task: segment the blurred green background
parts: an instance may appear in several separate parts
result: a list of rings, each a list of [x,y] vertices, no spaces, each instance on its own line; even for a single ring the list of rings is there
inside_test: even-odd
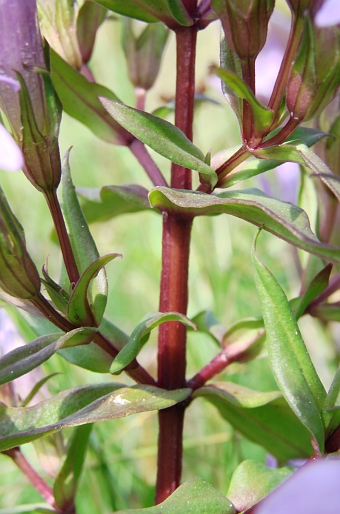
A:
[[[152,505],[156,468],[157,432],[157,414],[145,413],[123,419],[100,423],[93,429],[77,502],[78,513],[107,514],[114,510]],[[239,219],[223,216],[199,218],[194,221],[189,284],[190,297],[188,314],[191,318],[201,310],[211,310],[225,327],[242,318],[260,314],[250,255],[251,244],[257,228]],[[123,259],[108,264],[109,295],[106,316],[129,334],[146,313],[158,310],[161,251],[161,216],[153,211],[125,215],[104,223],[91,224],[91,230],[101,255],[110,252],[123,253]],[[264,450],[235,433],[210,404],[201,399],[195,401],[187,411],[184,435],[184,464],[183,481],[198,474],[226,495],[231,475],[238,463],[248,457],[264,462],[267,457]],[[143,170],[127,149],[110,145],[99,140],[86,128],[64,113],[59,144],[62,156],[71,146],[71,170],[75,186],[97,188],[105,185],[137,183],[150,189],[151,185]],[[206,153],[211,147],[213,154],[224,148],[239,144],[240,138],[236,119],[219,89],[217,81],[209,72],[211,66],[219,63],[219,25],[214,23],[198,35],[198,51],[197,88],[219,104],[207,102],[197,106],[194,129],[194,143]],[[28,248],[39,269],[48,257],[49,272],[57,281],[60,271],[60,252],[51,239],[52,223],[42,196],[28,182],[22,173],[10,174],[0,171],[0,181],[15,213],[25,229]],[[107,22],[100,28],[91,67],[98,82],[110,88],[127,104],[134,105],[134,91],[128,80],[126,67],[120,44],[120,25],[118,17]],[[271,235],[262,233],[258,245],[259,254],[279,281],[289,298],[299,295],[299,273],[296,250]],[[301,330],[323,381],[327,387],[334,373],[336,353],[331,338],[320,323],[310,318],[301,321]],[[0,456],[0,506],[4,508],[42,500],[8,458]],[[276,389],[266,358],[262,356],[249,364],[232,364],[217,380],[232,380],[258,390]],[[113,379],[75,368],[57,355],[43,366],[44,373],[61,372],[49,382],[50,395],[70,387]],[[22,450],[49,483],[58,466],[58,454],[71,432],[65,429],[62,437],[45,438],[34,445],[25,445]],[[159,78],[148,96],[146,108],[151,111],[173,98],[175,82],[174,36],[170,35]],[[188,378],[194,374],[217,353],[217,347],[206,335],[190,332],[188,338]],[[156,348],[157,334],[155,330],[139,358],[152,374],[156,374]],[[313,220],[315,216],[315,197],[311,185],[307,190],[308,212]],[[169,176],[169,162],[150,151],[165,175]],[[280,186],[274,169],[265,175],[275,191]],[[255,179],[239,186],[244,187],[259,186]],[[129,378],[124,376],[118,380],[130,383]],[[299,252],[300,257],[304,263],[307,257]]]

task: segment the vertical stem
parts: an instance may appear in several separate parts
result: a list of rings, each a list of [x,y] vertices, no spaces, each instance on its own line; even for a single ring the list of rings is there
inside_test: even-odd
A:
[[[243,118],[242,123],[243,141],[248,142],[254,134],[254,123],[252,111],[248,102],[245,99],[243,102]],[[255,93],[255,58],[250,58],[246,61],[242,61],[242,74],[244,82],[248,85],[251,90]]]
[[[57,196],[56,191],[54,190],[45,194],[45,198],[51,213],[54,224],[57,234],[63,257],[65,265],[71,284],[75,284],[79,278],[79,274],[73,252],[71,246],[65,223],[60,206]]]
[[[187,217],[180,217],[175,214],[164,212],[163,217],[162,262],[162,269],[160,295],[160,312],[176,311],[186,315],[188,300],[188,273],[190,240],[192,219]],[[180,484],[182,465],[182,438],[184,414],[184,407],[179,404],[171,408],[159,411],[158,462],[156,492],[156,503],[160,503],[170,495]],[[195,86],[195,63],[197,31],[195,27],[182,28],[176,32],[177,56],[177,70],[175,124],[184,132],[188,138],[192,140],[192,132]],[[159,329],[158,352],[158,380],[159,386],[169,390],[185,386],[186,354],[186,328],[179,322],[163,323]],[[171,171],[171,184],[172,188],[191,189],[191,170],[173,163]]]

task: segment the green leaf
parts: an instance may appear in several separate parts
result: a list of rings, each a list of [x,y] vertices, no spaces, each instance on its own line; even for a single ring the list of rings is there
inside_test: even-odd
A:
[[[262,134],[272,123],[274,114],[273,111],[264,106],[256,97],[249,87],[237,74],[222,68],[216,68],[214,71],[227,85],[230,88],[241,98],[247,101],[252,111],[255,129],[256,134]]]
[[[185,135],[181,130],[165,120],[148,113],[130,107],[107,98],[101,98],[102,103],[112,117],[126,129],[145,144],[164,157],[177,164],[199,172],[208,177],[212,185],[215,185],[217,181],[216,173],[204,161],[204,155]]]
[[[329,264],[317,274],[311,282],[304,294],[300,297],[296,299],[297,301],[294,307],[294,314],[296,319],[299,319],[303,314],[311,302],[316,298],[327,288],[329,281],[330,274],[332,270],[332,264]]]
[[[300,208],[290,203],[281,201],[271,197],[256,189],[235,190],[216,194],[208,194],[197,192],[190,192],[182,190],[174,190],[163,187],[156,187],[149,194],[149,199],[152,206],[174,212],[185,213],[195,216],[201,215],[228,214],[241,218],[275,235],[299,248],[333,262],[340,262],[340,248],[321,243],[312,231],[307,214]]]
[[[57,504],[61,509],[66,511],[68,507],[74,505],[74,500],[77,492],[77,488],[85,457],[89,437],[91,432],[92,427],[91,423],[77,427],[74,429],[69,442],[65,459],[59,472],[55,480],[53,488],[54,496]]]
[[[192,321],[195,325],[198,332],[202,332],[210,335],[216,343],[220,346],[224,335],[227,329],[219,322],[211,311],[202,311],[193,317]]]
[[[61,205],[66,224],[73,253],[75,257],[76,263],[80,274],[84,273],[92,263],[97,261],[99,257],[99,253],[79,203],[77,195],[71,177],[69,165],[69,151],[64,158],[63,163],[61,187],[62,200]],[[91,298],[92,310],[95,319],[98,325],[102,318],[106,306],[107,296],[107,279],[105,269],[101,269],[91,284],[90,293]]]
[[[109,9],[122,15],[150,23],[154,22],[161,21],[170,27],[177,27],[178,24],[188,26],[189,19],[184,6],[178,5],[181,3],[177,0],[124,0],[124,3],[120,0],[95,0],[100,4]],[[173,4],[170,8],[169,4]]]
[[[275,146],[263,149],[257,150],[253,152],[256,157],[264,159],[274,159],[281,162],[286,162],[288,161],[295,162],[309,169],[320,178],[333,193],[340,203],[340,184],[339,179],[317,155],[304,144],[298,144],[294,145],[284,144],[283,145]]]
[[[330,388],[324,403],[324,418],[327,434],[329,435],[337,428],[340,423],[340,366],[338,369],[334,377]]]
[[[4,404],[0,404],[0,423],[1,427],[0,442],[0,451],[8,449],[30,442],[47,434],[53,433],[67,427],[71,427],[128,416],[138,413],[167,408],[187,398],[191,394],[191,389],[181,389],[168,391],[155,387],[143,385],[138,385],[131,387],[126,387],[121,384],[110,383],[80,387],[61,392],[57,395],[34,406],[24,408],[8,407]]]
[[[51,48],[51,61],[52,81],[65,111],[71,116],[79,121],[89,128],[96,136],[110,143],[121,145],[125,145],[131,142],[131,136],[109,116],[107,112],[103,107],[98,98],[100,95],[114,100],[118,100],[117,96],[107,88],[93,82],[89,82],[85,77],[74,68],[67,63],[55,52]]]
[[[261,500],[277,487],[292,474],[292,468],[286,467],[274,469],[266,466],[262,463],[249,460],[245,460],[237,467],[232,476],[228,492],[228,496],[239,512],[243,511],[250,508]]]
[[[57,353],[71,363],[91,371],[99,373],[109,373],[112,356],[105,352],[104,350],[94,343],[90,343],[89,345],[64,349]],[[104,318],[103,318],[99,328],[100,332],[104,335],[119,349],[123,348],[129,339],[128,335]]]
[[[310,440],[310,433],[301,423],[291,409],[279,391],[267,392],[254,391],[239,385],[229,382],[218,382],[198,389],[192,394],[193,398],[204,397],[217,408],[223,418],[248,439],[263,447],[281,462],[294,458],[308,458],[313,452]]]
[[[167,0],[168,6],[171,13],[174,18],[180,25],[188,27],[188,26],[192,26],[194,22],[191,18],[181,0]]]
[[[92,306],[88,304],[87,295],[90,283],[93,279],[104,266],[112,260],[121,255],[119,254],[108,254],[108,255],[98,258],[88,266],[79,279],[71,294],[68,306],[68,318],[73,322],[77,324],[82,323],[90,323],[92,316],[92,312],[101,312],[103,315],[106,303],[106,295],[102,299],[99,294],[96,296],[95,301],[97,305]],[[99,302],[101,302],[105,305],[98,307]],[[100,318],[95,321],[100,322],[101,320],[101,316]]]
[[[42,379],[38,381],[26,397],[20,402],[19,406],[24,407],[26,407],[34,397],[39,391],[43,385],[53,377],[59,374],[57,371],[46,376]]]
[[[27,373],[47,360],[54,354],[63,347],[86,344],[89,343],[94,336],[96,329],[90,328],[79,328],[62,335],[59,333],[40,337],[28,344],[19,347],[6,354],[0,358],[0,385],[7,383]]]
[[[321,410],[326,396],[326,392],[317,374],[301,335],[295,318],[291,310],[286,296],[275,278],[259,259],[256,255],[254,242],[252,257],[256,272],[256,285],[264,319],[267,336],[267,344],[270,361],[277,383],[287,401],[297,416],[315,438],[322,453],[324,442],[324,428],[321,415]]]
[[[117,514],[132,514],[136,513],[161,514],[236,514],[235,509],[231,502],[209,484],[197,476],[187,481],[176,489],[165,501],[158,505],[152,507],[140,509],[126,509],[115,512]]]
[[[150,210],[150,205],[148,201],[148,190],[141,186],[132,184],[131,185],[111,186],[105,186],[100,189],[93,189],[77,188],[77,191],[81,198],[82,207],[86,220],[90,223],[102,221],[106,221],[120,215],[130,213],[139,212],[145,210]]]
[[[111,365],[110,369],[110,373],[115,374],[119,374],[137,355],[147,340],[146,338],[153,329],[163,323],[171,321],[179,321],[185,325],[194,328],[196,328],[194,324],[184,315],[176,312],[168,313],[162,313],[158,312],[148,314],[137,326],[133,331],[127,343],[116,356]]]

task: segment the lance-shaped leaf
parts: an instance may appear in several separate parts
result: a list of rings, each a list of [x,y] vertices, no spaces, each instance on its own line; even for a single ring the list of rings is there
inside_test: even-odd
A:
[[[124,3],[120,0],[95,0],[100,4],[109,9],[125,16],[141,20],[147,22],[163,21],[168,27],[175,27],[179,25],[189,26],[193,24],[185,8],[179,0],[124,0]]]
[[[56,513],[55,509],[51,507],[46,503],[34,503],[30,504],[26,504],[18,506],[11,508],[0,509],[0,514],[23,514],[27,513],[32,514],[32,513],[37,514],[47,514]]]
[[[182,389],[167,391],[156,387],[141,385],[130,387],[115,383],[79,387],[64,391],[55,396],[32,407],[21,408],[9,407],[0,403],[0,423],[1,427],[0,440],[0,452],[32,441],[45,435],[58,431],[63,428],[76,426],[128,416],[141,412],[164,409],[184,400],[190,395],[192,389]]]
[[[227,85],[231,89],[241,98],[247,101],[252,111],[254,120],[255,132],[259,134],[269,128],[273,120],[273,112],[262,104],[256,97],[248,86],[237,74],[222,68],[216,68],[215,72]]]
[[[57,504],[61,509],[65,511],[73,506],[80,476],[84,462],[88,440],[91,432],[92,426],[91,424],[86,424],[75,428],[68,443],[67,452],[61,468],[55,480],[53,488],[54,496]]]
[[[27,373],[47,360],[55,353],[63,347],[86,344],[90,342],[94,336],[96,330],[92,328],[78,328],[60,336],[60,333],[41,336],[30,343],[19,347],[6,354],[0,358],[0,385],[11,381]]]
[[[249,460],[245,460],[237,467],[232,476],[228,492],[228,496],[239,512],[248,509],[257,503],[290,476],[293,472],[292,468],[284,467],[275,469],[269,468],[262,463]]]
[[[144,210],[150,210],[150,205],[148,201],[148,190],[139,185],[131,184],[132,185],[110,186],[105,186],[100,189],[93,189],[77,188],[77,191],[81,198],[82,207],[85,217],[89,223],[101,221],[106,221],[114,217],[124,214],[138,212]]]
[[[77,266],[80,273],[84,273],[93,262],[97,261],[99,257],[99,253],[79,203],[77,195],[71,177],[69,165],[69,151],[65,156],[63,162],[62,178],[61,185],[62,201],[61,205],[67,228],[73,253],[74,254]],[[100,269],[95,279],[91,284],[92,310],[95,321],[99,324],[102,318],[106,306],[107,296],[107,281],[105,269]]]
[[[196,390],[193,394],[193,398],[203,397],[217,408],[223,418],[248,439],[262,446],[282,463],[292,458],[305,458],[310,456],[313,452],[310,433],[301,423],[291,409],[279,391],[265,392],[254,391],[239,385],[229,382],[220,382],[205,386]]]
[[[75,323],[85,323],[91,320],[93,309],[91,305],[89,305],[87,297],[88,289],[91,281],[106,264],[120,255],[121,254],[108,254],[108,255],[101,257],[88,266],[73,289],[68,306],[68,316],[71,321]],[[98,294],[95,301],[98,303],[102,300]],[[106,296],[102,299],[106,304]]]
[[[224,334],[226,333],[226,329],[217,319],[211,311],[202,311],[195,315],[192,319],[192,321],[195,325],[198,332],[202,332],[207,334],[211,336],[216,343],[220,346],[223,339]]]
[[[321,179],[334,194],[340,203],[340,183],[338,177],[334,175],[327,165],[311,150],[306,145],[302,144],[293,145],[289,144],[283,144],[283,145],[271,147],[254,151],[254,155],[259,158],[266,159],[274,159],[281,162],[286,162],[288,161],[295,162],[307,168],[321,178]]]
[[[248,189],[237,191],[231,191],[210,195],[198,192],[189,192],[182,190],[174,190],[163,187],[156,187],[149,194],[149,199],[152,206],[175,212],[186,213],[195,216],[201,215],[228,214],[241,218],[265,230],[306,251],[335,262],[340,262],[340,249],[320,242],[312,231],[307,214],[300,208],[290,203],[281,201],[271,197],[256,189]]]
[[[255,252],[255,242],[254,244],[252,256],[256,272],[256,285],[264,319],[267,336],[267,344],[270,361],[279,388],[294,412],[314,437],[322,453],[324,442],[324,429],[321,412],[326,395],[325,390],[311,360],[286,296],[276,279],[258,258]]]
[[[136,514],[140,513],[151,514],[206,514],[235,514],[236,510],[230,500],[224,496],[209,484],[198,477],[194,477],[178,487],[165,501],[158,505],[152,507],[139,509],[126,509],[115,512],[117,514]]]
[[[305,292],[302,296],[295,299],[294,304],[290,303],[295,315],[296,319],[298,319],[302,316],[309,304],[323,292],[327,288],[329,281],[330,274],[333,266],[329,264],[316,275],[311,282]]]
[[[180,129],[165,120],[151,114],[130,107],[107,98],[101,98],[101,102],[110,115],[128,131],[155,151],[172,162],[199,172],[206,175],[213,187],[217,181],[216,174],[212,168],[205,163],[205,158],[203,154],[185,135]]]
[[[89,82],[85,77],[74,68],[67,63],[55,52],[51,48],[51,62],[52,80],[65,112],[85,125],[98,137],[105,141],[119,145],[125,145],[132,141],[132,137],[127,132],[110,117],[98,99],[99,96],[104,96],[114,100],[118,100],[115,94],[105,87],[93,82]]]
[[[185,325],[194,328],[196,328],[194,324],[184,315],[176,312],[164,313],[157,312],[149,314],[141,321],[133,331],[127,343],[116,356],[111,365],[110,369],[110,373],[115,374],[119,374],[138,354],[142,347],[147,341],[151,330],[165,322],[174,321],[179,321]]]

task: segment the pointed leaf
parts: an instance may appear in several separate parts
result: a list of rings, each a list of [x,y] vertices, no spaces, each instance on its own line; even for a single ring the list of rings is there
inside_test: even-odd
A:
[[[277,383],[284,396],[294,412],[315,438],[322,453],[324,442],[324,430],[321,413],[326,394],[325,390],[317,374],[301,335],[295,318],[291,310],[286,296],[274,277],[255,254],[255,242],[252,253],[253,262],[256,270],[256,284],[264,319],[267,336],[267,344],[270,361]]]
[[[59,374],[57,371],[46,376],[42,379],[38,381],[26,397],[21,401],[19,406],[24,407],[26,407],[47,381],[48,381],[53,377]]]
[[[294,314],[297,320],[302,316],[309,304],[323,292],[327,288],[329,281],[330,276],[332,269],[332,264],[329,264],[317,274],[311,282],[303,296],[296,299],[297,301],[294,307]]]
[[[192,26],[194,22],[191,18],[181,0],[167,0],[168,6],[170,11],[172,15],[179,24],[183,26]]]
[[[321,178],[321,179],[333,193],[340,203],[340,183],[338,178],[318,156],[304,144],[290,145],[292,144],[282,144],[284,145],[275,146],[263,149],[257,150],[253,152],[256,157],[264,159],[274,159],[278,161],[285,162],[289,161],[297,163],[307,168]]]
[[[254,391],[230,382],[220,382],[202,387],[193,393],[193,398],[203,397],[216,406],[223,418],[248,439],[262,446],[282,463],[293,458],[307,458],[313,453],[310,434],[291,410],[279,391],[267,392]]]
[[[100,95],[114,100],[118,100],[115,94],[105,87],[93,82],[89,82],[81,73],[67,63],[55,52],[51,48],[51,58],[52,80],[65,112],[85,125],[98,137],[110,143],[121,145],[125,145],[131,142],[131,136],[109,116],[107,112],[103,107],[98,98]]]
[[[195,324],[197,331],[209,334],[219,346],[223,339],[226,329],[215,317],[211,311],[202,311],[192,318],[192,322]]]
[[[136,513],[157,514],[222,514],[236,514],[235,509],[230,500],[220,493],[209,484],[204,481],[198,476],[187,481],[181,485],[162,503],[153,507],[138,509],[126,509],[115,512],[117,514],[132,514]]]
[[[274,489],[275,489],[293,473],[292,468],[284,467],[275,469],[269,468],[262,463],[249,460],[245,460],[237,467],[232,476],[228,492],[228,496],[239,512],[243,511],[250,508],[264,498]]]
[[[155,387],[143,385],[138,385],[131,387],[126,387],[121,384],[110,383],[80,387],[65,391],[32,407],[21,408],[9,407],[0,403],[0,422],[1,426],[0,441],[0,452],[32,441],[43,436],[60,430],[65,427],[79,426],[85,424],[123,417],[141,412],[164,409],[182,401],[190,395],[191,389],[181,389],[168,391]]]
[[[92,427],[91,423],[74,428],[67,449],[66,457],[60,470],[55,480],[53,488],[54,496],[57,504],[61,509],[66,511],[68,506],[74,504],[78,484],[85,458],[88,440],[91,432]]]
[[[86,269],[75,286],[70,297],[68,308],[68,316],[71,321],[75,323],[87,323],[91,318],[91,312],[88,311],[89,307],[87,298],[87,294],[90,282],[107,263],[119,256],[122,256],[119,254],[108,254],[108,255],[98,258],[91,264]],[[98,304],[100,299],[99,295],[97,295],[96,300]],[[106,305],[106,295],[103,300]]]
[[[61,185],[62,201],[61,205],[67,228],[73,253],[74,254],[79,273],[84,273],[89,266],[99,258],[99,253],[79,203],[77,195],[71,177],[69,165],[69,152],[67,152],[63,161],[62,178]],[[107,298],[107,281],[105,269],[101,269],[92,283],[90,289],[92,300],[92,311],[96,322],[99,324],[101,320],[105,310]]]
[[[185,316],[176,312],[172,313],[160,313],[158,312],[149,314],[139,323],[132,333],[127,343],[118,354],[113,361],[110,368],[110,373],[115,374],[119,374],[138,354],[146,340],[145,339],[154,328],[165,322],[174,321],[179,321],[185,325],[194,328],[196,328],[194,324]]]
[[[297,247],[333,262],[340,262],[340,248],[321,243],[312,231],[307,214],[300,208],[290,203],[281,201],[271,197],[256,189],[237,190],[208,195],[203,193],[174,190],[163,187],[156,187],[149,194],[149,199],[152,206],[171,211],[193,215],[230,214],[245,220],[275,235]]]
[[[273,111],[264,106],[257,98],[245,82],[237,74],[222,68],[216,68],[214,71],[227,85],[230,88],[241,98],[246,100],[250,106],[251,110],[252,110],[254,123],[256,133],[259,134],[269,128],[272,123],[274,114]]]
[[[92,189],[78,188],[77,191],[82,200],[82,207],[86,220],[90,223],[101,221],[106,221],[112,218],[123,214],[130,213],[139,212],[143,210],[150,210],[150,205],[148,201],[148,190],[139,185],[131,184],[132,185],[110,186],[105,186],[100,189]]]
[[[90,328],[79,328],[62,335],[59,333],[39,337],[30,343],[19,347],[6,354],[0,358],[0,385],[7,383],[27,373],[49,359],[55,353],[63,347],[89,343],[94,336],[96,329]]]
[[[101,98],[101,102],[110,115],[127,130],[144,143],[149,146],[155,151],[166,158],[175,163],[207,175],[212,185],[215,185],[217,181],[216,173],[204,161],[204,155],[185,135],[182,131],[167,121],[145,112],[137,110],[125,105],[107,98]]]

